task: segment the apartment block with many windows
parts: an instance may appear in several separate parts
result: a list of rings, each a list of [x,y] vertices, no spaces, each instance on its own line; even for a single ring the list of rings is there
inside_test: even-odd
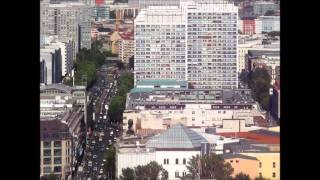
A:
[[[199,88],[230,89],[237,88],[238,81],[237,74],[237,34],[238,12],[237,7],[232,4],[224,3],[197,3],[191,1],[187,2],[181,2],[181,6],[151,6],[147,9],[143,9],[135,20],[135,82],[146,79],[166,79],[187,80],[189,84],[189,88]]]

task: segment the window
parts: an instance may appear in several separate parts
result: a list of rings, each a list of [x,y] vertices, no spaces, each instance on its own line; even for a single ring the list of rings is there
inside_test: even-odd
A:
[[[43,160],[43,164],[51,164],[51,158],[44,158]]]
[[[43,147],[46,148],[51,148],[51,142],[48,142],[44,141],[43,143]]]
[[[61,147],[61,141],[54,141],[54,147]]]
[[[192,114],[195,114],[195,111],[192,111]]]
[[[166,164],[166,159],[164,159],[164,164]]]
[[[183,158],[183,164],[186,164],[186,160],[187,159]]]
[[[274,171],[272,174],[273,179],[274,178],[276,177],[276,173]]]
[[[237,163],[240,161],[236,160],[236,164]]]
[[[260,171],[259,176],[260,177],[262,177],[262,173]]]
[[[259,168],[262,168],[262,164],[263,163],[259,162]]]
[[[167,164],[169,164],[169,159],[167,159]]]
[[[184,171],[182,174],[183,177],[186,176],[187,173]]]
[[[47,167],[44,167],[43,170],[44,173],[51,173],[51,166]]]
[[[176,160],[176,164],[179,164],[179,161],[177,157]]]
[[[192,121],[195,121],[195,117],[192,117]]]
[[[43,150],[44,154],[44,156],[51,156],[51,149],[47,149],[49,150]]]
[[[54,164],[61,164],[61,157],[55,157],[54,160]]]
[[[179,177],[179,172],[177,170],[175,173],[175,177]]]
[[[55,166],[54,168],[54,172],[56,173],[59,172],[57,173],[61,172],[61,166]]]
[[[276,168],[276,164],[277,163],[273,162],[273,168]]]
[[[61,156],[61,149],[55,149],[54,152],[54,156]]]
[[[233,160],[230,160],[230,163],[233,163]]]

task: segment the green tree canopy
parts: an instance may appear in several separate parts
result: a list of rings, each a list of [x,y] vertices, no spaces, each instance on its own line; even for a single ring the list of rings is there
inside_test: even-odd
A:
[[[233,173],[233,169],[229,163],[225,163],[223,158],[220,156],[213,153],[208,154],[210,155],[204,155],[200,157],[199,155],[195,156],[192,157],[188,163],[187,168],[190,174],[188,176],[194,179],[199,176],[198,175],[199,171],[200,173],[200,177],[206,179],[212,179],[214,178],[218,180],[226,180],[231,178],[231,174]]]
[[[168,178],[168,172],[160,165],[156,162],[154,161],[152,161],[146,165],[139,165],[135,167],[134,168],[134,169],[131,168],[127,168],[122,170],[122,174],[120,177],[121,180],[145,180],[167,180]]]
[[[236,174],[236,175],[234,179],[235,180],[251,180],[249,175],[247,174],[245,174],[241,172],[241,173]]]

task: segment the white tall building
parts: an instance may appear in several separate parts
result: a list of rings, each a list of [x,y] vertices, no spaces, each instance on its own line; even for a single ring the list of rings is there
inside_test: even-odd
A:
[[[41,35],[42,39],[45,39],[41,42],[40,46],[42,49],[59,48],[61,49],[61,65],[62,67],[61,76],[64,76],[68,74],[71,74],[71,71],[73,67],[73,62],[75,59],[73,51],[74,43],[70,40],[67,42],[60,42],[58,36],[49,36]]]
[[[238,84],[237,71],[237,35],[238,13],[237,7],[232,4],[226,3],[210,3],[210,1],[203,1],[207,3],[196,3],[193,1],[181,2],[180,7],[176,6],[149,6],[148,9],[142,9],[135,21],[135,82],[145,79],[166,79],[187,80],[189,83],[189,87],[198,88],[231,89],[236,88]]]

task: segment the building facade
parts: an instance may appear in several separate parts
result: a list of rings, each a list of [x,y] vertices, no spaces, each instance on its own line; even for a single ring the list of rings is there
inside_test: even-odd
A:
[[[183,2],[180,7],[172,6],[162,6],[158,7],[152,6],[147,9],[143,9],[135,20],[135,82],[145,79],[165,79],[188,80],[190,88],[201,88],[230,89],[237,88],[238,84],[237,71],[237,35],[238,13],[237,7],[232,4],[224,3],[217,4],[207,3]]]
[[[133,38],[122,38],[122,39],[118,41],[118,54],[119,60],[120,60],[125,63],[129,63],[129,58],[133,56],[134,56],[134,42]]]
[[[266,15],[264,14],[268,11],[275,11],[279,10],[280,7],[279,4],[275,4],[274,2],[258,1],[256,1],[253,6],[253,10],[255,15],[261,16]]]
[[[160,88],[156,90],[146,88],[138,89],[139,88],[131,90],[134,91],[128,94],[126,108],[123,114],[123,129],[127,131],[129,120],[133,125],[131,129],[135,131],[139,129],[166,129],[172,125],[179,123],[181,123],[189,127],[218,127],[223,125],[223,119],[244,119],[246,125],[254,125],[253,116],[264,116],[264,112],[259,107],[250,97],[250,92],[246,90],[241,90],[230,92],[219,90],[214,91],[198,90],[190,90],[175,88],[168,90]]]
[[[252,179],[259,176],[259,161],[257,158],[249,156],[247,156],[239,154],[225,154],[223,157],[226,162],[230,163],[230,164],[234,170],[233,174],[232,175],[234,178],[238,173],[242,173],[241,172],[249,175],[251,179]]]
[[[42,64],[46,66],[42,69],[45,69],[46,73],[45,78],[46,76],[46,81],[40,83],[52,84],[55,83],[60,83],[62,79],[62,75],[61,54],[61,49],[59,48],[49,48],[45,49],[40,49],[40,62],[44,61],[46,63]]]
[[[260,16],[259,18],[261,22],[261,31],[263,32],[280,31],[280,16]]]
[[[57,175],[63,180],[66,180],[71,175],[72,165],[72,138],[69,132],[67,125],[58,120],[51,120],[47,121],[40,121],[40,176],[47,175],[53,173]]]
[[[62,42],[67,42],[71,39],[75,43],[74,52],[74,57],[81,47],[81,42],[83,47],[91,47],[91,39],[87,39],[90,35],[90,25],[89,20],[91,16],[86,16],[91,10],[90,6],[79,2],[68,2],[50,3],[47,1],[41,1],[40,4],[40,34],[47,35],[58,35],[59,40]]]

